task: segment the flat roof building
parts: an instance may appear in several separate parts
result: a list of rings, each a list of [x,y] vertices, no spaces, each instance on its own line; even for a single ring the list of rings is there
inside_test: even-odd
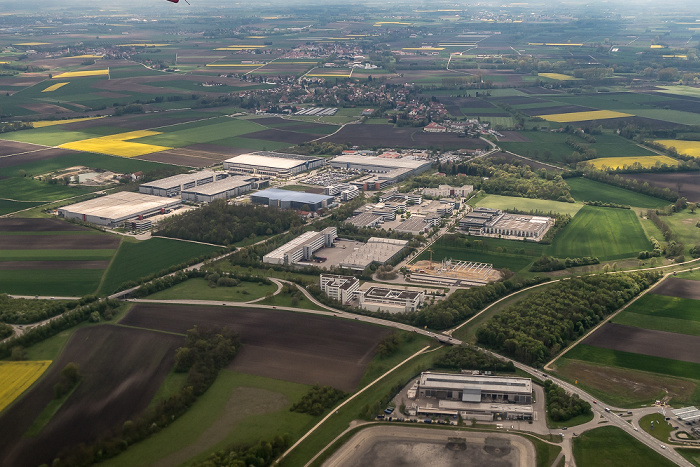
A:
[[[223,164],[224,169],[239,174],[255,174],[271,176],[280,176],[284,177],[293,175],[320,167],[324,164],[324,159],[319,157],[264,151],[255,152],[244,154],[225,160]]]
[[[331,160],[331,166],[335,168],[360,170],[363,171],[377,173],[387,173],[399,169],[406,169],[409,171],[403,174],[403,178],[424,172],[431,167],[432,161],[420,160],[405,158],[384,158],[372,156],[367,156],[351,154],[352,155],[341,155]]]
[[[460,222],[460,228],[467,230],[472,234],[481,235],[496,235],[536,239],[540,239],[554,223],[554,219],[549,217],[505,213],[499,210],[495,209],[476,207],[474,211],[467,214]]]
[[[180,193],[183,200],[208,203],[216,199],[227,199],[235,197],[247,192],[252,189],[255,178],[243,176],[232,176],[221,180],[203,185],[185,189]]]
[[[359,228],[375,228],[384,222],[384,215],[380,214],[376,214],[371,212],[365,212],[352,217],[345,221]]]
[[[442,400],[448,400],[465,402],[486,403],[532,404],[532,382],[530,378],[491,376],[467,374],[458,374],[423,372],[420,377],[418,393],[420,397],[432,397]]]
[[[146,217],[164,213],[180,206],[182,200],[131,192],[119,192],[116,193],[58,208],[58,216],[70,219],[78,219],[83,221],[105,226],[113,227],[121,225],[127,220],[134,218],[141,220]]]
[[[344,259],[338,266],[356,270],[363,270],[372,263],[376,262],[384,264],[406,248],[409,241],[385,238],[371,237],[367,242]]]
[[[320,287],[323,292],[330,297],[343,304],[344,304],[352,300],[359,288],[360,282],[358,279],[352,276],[348,276],[328,274],[320,274]]]
[[[416,311],[424,301],[425,295],[424,291],[412,291],[399,289],[380,287],[372,287],[367,290],[359,293],[359,303],[360,307],[371,311],[386,311],[391,313],[410,312]]]
[[[316,211],[326,207],[333,202],[333,196],[301,192],[270,188],[272,189],[263,190],[250,195],[250,199],[254,203],[278,207],[284,209],[292,209],[310,211]]]
[[[190,173],[177,175],[141,184],[139,187],[139,193],[164,197],[179,197],[182,190],[188,189],[214,182],[228,177],[230,175],[225,172],[216,172],[207,170]]]
[[[426,222],[426,217],[412,216],[394,228],[395,231],[401,233],[407,233],[413,235],[417,235],[426,233],[430,229],[431,225]]]
[[[281,264],[290,265],[300,261],[312,259],[315,252],[324,247],[330,247],[337,236],[337,227],[329,227],[320,232],[310,231],[304,233],[298,237],[267,254],[263,256],[263,262],[270,264]]]

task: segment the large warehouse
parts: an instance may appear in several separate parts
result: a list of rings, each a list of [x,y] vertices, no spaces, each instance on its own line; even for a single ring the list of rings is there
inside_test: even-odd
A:
[[[316,211],[326,207],[333,202],[333,196],[308,193],[273,188],[271,189],[263,190],[250,195],[251,201],[254,203],[278,207],[284,209],[291,209],[311,211]]]
[[[256,179],[244,176],[233,176],[215,182],[182,190],[181,195],[183,200],[208,203],[216,199],[227,199],[235,197],[251,190]]]
[[[242,174],[251,174],[273,176],[280,176],[284,177],[321,167],[325,159],[317,157],[264,151],[259,151],[239,155],[224,161],[223,162],[223,168],[232,172]]]
[[[349,170],[351,169],[374,173],[384,173],[395,172],[396,180],[400,180],[410,176],[419,174],[429,169],[433,162],[429,160],[420,160],[405,158],[387,158],[350,154],[352,155],[341,155],[333,159],[330,163],[333,168]]]
[[[145,183],[139,186],[139,192],[145,194],[166,197],[175,197],[180,195],[181,191],[221,180],[230,176],[225,172],[217,172],[207,170],[191,173],[181,174]]]
[[[116,193],[66,206],[58,209],[58,216],[70,219],[77,219],[95,224],[113,227],[119,226],[129,219],[141,219],[154,215],[164,213],[181,205],[181,200],[138,193],[127,192]]]

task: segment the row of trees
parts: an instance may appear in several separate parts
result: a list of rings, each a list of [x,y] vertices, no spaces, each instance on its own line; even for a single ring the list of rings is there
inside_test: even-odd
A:
[[[652,185],[647,182],[641,182],[635,179],[624,178],[617,174],[611,174],[604,171],[592,170],[587,170],[584,172],[575,172],[579,176],[583,174],[586,178],[633,191],[673,202],[677,201],[679,197],[678,193],[673,192],[668,188],[662,188]]]
[[[277,435],[270,441],[260,441],[256,444],[251,446],[236,447],[219,451],[213,454],[207,460],[192,464],[195,467],[266,467],[271,465],[280,455],[284,453],[290,443],[289,434],[282,435],[284,436]]]
[[[292,405],[289,410],[294,412],[305,413],[314,416],[318,416],[327,410],[333,407],[338,402],[345,398],[348,394],[343,391],[337,389],[330,386],[321,386],[316,384],[297,402]]]
[[[0,322],[16,324],[26,324],[41,321],[58,315],[68,310],[94,302],[98,298],[90,295],[84,297],[79,300],[62,301],[37,300],[17,298],[11,298],[6,294],[0,294]]]
[[[301,219],[294,211],[277,209],[272,207],[252,205],[230,205],[224,200],[216,200],[201,208],[164,219],[160,224],[156,234],[163,236],[223,245],[230,245],[250,237],[278,234],[303,223]]]
[[[549,416],[553,421],[560,422],[567,421],[579,415],[587,415],[591,414],[591,408],[590,404],[579,398],[577,394],[570,395],[561,387],[553,383],[550,379],[544,381],[544,387],[546,399],[546,406]]]
[[[506,372],[515,372],[515,367],[512,361],[505,361],[499,358],[491,356],[479,350],[470,344],[464,344],[460,346],[454,346],[450,348],[435,360],[434,365],[439,368],[445,368],[458,370],[467,369],[483,371]]]
[[[659,272],[641,272],[593,275],[562,280],[545,289],[524,298],[492,318],[477,330],[477,341],[526,364],[541,366],[569,344],[656,281],[660,276]]]
[[[599,264],[599,259],[595,257],[567,258],[564,261],[557,258],[544,255],[535,261],[529,270],[532,272],[546,272],[558,270],[562,270],[568,268],[595,264]]]

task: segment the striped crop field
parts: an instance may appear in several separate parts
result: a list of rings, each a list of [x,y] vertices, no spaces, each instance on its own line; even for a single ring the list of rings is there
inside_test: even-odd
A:
[[[208,64],[205,66],[210,67],[241,67],[254,68],[263,66],[266,64],[260,63],[256,64]]]
[[[100,118],[105,118],[103,117],[85,117],[81,118],[70,119],[58,120],[48,120],[38,121],[32,122],[34,128],[40,128],[50,126],[59,125],[77,122],[81,121],[92,120]]]
[[[653,142],[659,144],[667,148],[674,147],[678,153],[683,154],[690,156],[696,157],[700,157],[700,141],[671,140],[656,140]]]
[[[581,78],[576,78],[572,76],[558,73],[538,73],[538,76],[547,78],[552,79],[565,81],[563,80],[578,80]]]
[[[593,159],[586,162],[592,165],[597,169],[606,169],[614,170],[619,168],[630,167],[635,164],[641,164],[642,167],[649,168],[659,165],[677,166],[678,161],[667,156],[647,156],[625,157],[610,157]]]
[[[630,117],[634,115],[619,112],[606,110],[599,110],[597,111],[590,111],[543,115],[539,115],[539,117],[552,122],[562,123],[597,120],[626,117]]]
[[[132,142],[128,140],[157,135],[162,133],[146,130],[138,130],[129,132],[77,141],[63,144],[58,147],[81,151],[125,157],[134,157],[166,150],[174,148],[162,146]]]
[[[45,371],[51,363],[51,361],[19,361],[15,362],[5,361],[0,361],[0,379],[3,383],[0,387],[0,412],[9,405],[37,380]]]
[[[65,82],[61,83],[57,83],[52,85],[41,91],[42,92],[51,92],[56,90],[70,83],[68,82]]]
[[[109,75],[109,69],[101,69],[97,70],[88,70],[82,71],[66,72],[53,76],[54,79],[71,78],[75,77],[98,76],[105,75]]]

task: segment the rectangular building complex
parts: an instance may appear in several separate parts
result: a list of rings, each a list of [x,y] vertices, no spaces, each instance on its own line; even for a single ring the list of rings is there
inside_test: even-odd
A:
[[[321,232],[309,231],[269,253],[263,256],[263,262],[270,264],[281,264],[290,265],[298,262],[302,260],[310,260],[315,252],[324,247],[330,247],[337,236],[337,229],[334,227],[328,227]]]
[[[423,302],[425,295],[423,291],[413,291],[380,287],[371,287],[371,288],[359,294],[359,306],[371,311],[385,311],[397,313],[400,312],[412,312],[417,310]]]
[[[308,193],[271,188],[254,193],[250,196],[252,203],[263,204],[278,207],[284,209],[291,209],[311,211],[316,211],[326,207],[333,202],[333,196]]]
[[[181,191],[221,180],[230,176],[225,172],[217,172],[206,170],[192,173],[181,174],[145,183],[139,186],[139,192],[145,194],[166,197],[175,197],[180,196]]]
[[[320,287],[323,292],[330,297],[343,304],[347,303],[353,299],[355,294],[359,289],[360,281],[356,278],[352,276],[348,276],[328,274],[320,274]]]
[[[285,177],[320,167],[324,164],[324,159],[318,157],[263,151],[259,151],[251,153],[244,154],[225,160],[223,164],[224,169],[239,174],[254,174]]]
[[[218,181],[201,186],[194,187],[182,190],[181,195],[183,200],[208,203],[216,199],[227,199],[235,197],[251,190],[255,179],[243,176],[233,176]]]
[[[141,220],[146,217],[164,213],[181,205],[181,200],[130,192],[120,192],[66,206],[58,209],[58,215],[68,219],[78,219],[83,221],[105,226],[114,227],[122,225],[126,220],[135,218]]]

